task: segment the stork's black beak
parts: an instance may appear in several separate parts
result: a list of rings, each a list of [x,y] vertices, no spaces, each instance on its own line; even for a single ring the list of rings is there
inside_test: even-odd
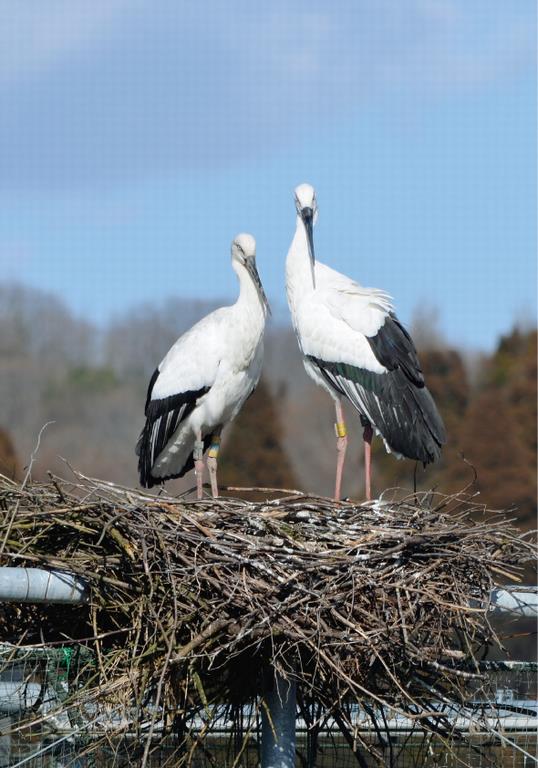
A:
[[[255,260],[253,257],[245,258],[245,266],[255,285],[261,302],[265,307],[269,315],[271,315],[270,307],[260,279]]]
[[[305,227],[307,238],[311,267],[313,286],[315,289],[315,256],[313,238],[313,209],[310,207],[305,207],[301,209],[301,217]]]

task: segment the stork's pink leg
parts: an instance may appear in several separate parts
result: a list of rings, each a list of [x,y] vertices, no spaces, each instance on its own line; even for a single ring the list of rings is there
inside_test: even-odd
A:
[[[217,498],[219,494],[218,492],[217,473],[217,462],[220,446],[220,434],[215,432],[212,436],[211,443],[208,453],[207,464],[209,472],[212,492],[213,498]]]
[[[203,496],[203,473],[204,469],[203,452],[203,442],[201,432],[199,429],[196,434],[196,438],[193,451],[193,455],[196,479],[197,491],[197,499],[200,500]]]
[[[341,496],[341,490],[343,470],[348,439],[346,427],[343,415],[342,406],[340,400],[335,401],[336,415],[336,419],[335,430],[337,438],[337,444],[336,448],[337,452],[336,478],[335,487],[335,500],[339,500]]]
[[[365,478],[366,500],[371,501],[371,444],[373,436],[373,431],[371,425],[368,425],[364,427],[363,435],[364,445],[364,454]]]

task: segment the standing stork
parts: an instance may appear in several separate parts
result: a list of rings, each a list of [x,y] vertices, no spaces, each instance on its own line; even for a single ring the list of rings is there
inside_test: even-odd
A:
[[[347,444],[347,432],[342,409],[342,397],[347,398],[360,414],[364,442],[366,498],[371,500],[371,443],[374,431],[383,438],[386,449],[400,458],[405,457],[421,461],[425,465],[437,459],[446,438],[443,421],[425,384],[413,341],[394,313],[390,297],[382,291],[363,287],[346,276],[315,260],[313,230],[318,214],[315,190],[309,184],[302,184],[295,189],[296,231],[287,256],[286,271],[288,301],[305,368],[310,377],[330,394],[335,403],[336,415],[337,456],[335,498],[340,499],[342,475]]]
[[[238,299],[234,305],[217,309],[202,319],[177,340],[150,379],[145,408],[146,423],[138,440],[136,451],[139,457],[138,468],[141,486],[150,487],[169,479],[181,477],[195,467],[198,499],[202,498],[204,454],[209,447],[207,462],[213,497],[218,497],[217,464],[221,429],[235,417],[258,383],[263,362],[263,340],[268,304],[256,267],[254,238],[248,234],[239,234],[231,244],[232,266],[238,277],[240,288]]]

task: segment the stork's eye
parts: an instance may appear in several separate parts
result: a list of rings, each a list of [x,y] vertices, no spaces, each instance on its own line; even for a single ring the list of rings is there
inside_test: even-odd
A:
[[[245,264],[246,260],[247,260],[243,247],[237,243],[236,244],[236,249],[237,257],[242,264]]]

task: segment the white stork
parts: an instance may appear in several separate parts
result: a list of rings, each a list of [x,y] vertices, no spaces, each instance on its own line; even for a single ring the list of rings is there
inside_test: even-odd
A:
[[[336,413],[337,459],[335,497],[340,498],[342,474],[347,444],[347,432],[342,410],[341,397],[347,398],[359,413],[364,430],[366,498],[371,499],[371,444],[373,430],[383,438],[387,450],[399,458],[406,457],[421,461],[424,465],[437,459],[446,440],[444,425],[424,380],[413,341],[394,313],[390,297],[380,290],[363,287],[346,276],[315,260],[313,237],[313,228],[318,214],[315,190],[309,184],[302,184],[295,189],[296,231],[287,256],[286,271],[288,301],[305,368],[310,377],[330,394],[335,403]]]
[[[206,316],[178,339],[153,374],[149,385],[145,408],[146,422],[137,444],[138,466],[141,485],[147,487],[178,477],[195,467],[198,499],[202,498],[204,453],[209,448],[207,461],[213,497],[218,497],[217,462],[222,427],[235,417],[258,383],[263,362],[263,340],[268,304],[257,270],[255,258],[256,241],[250,234],[239,234],[232,243],[232,266],[238,277],[240,289],[238,299],[234,305],[218,309]]]

